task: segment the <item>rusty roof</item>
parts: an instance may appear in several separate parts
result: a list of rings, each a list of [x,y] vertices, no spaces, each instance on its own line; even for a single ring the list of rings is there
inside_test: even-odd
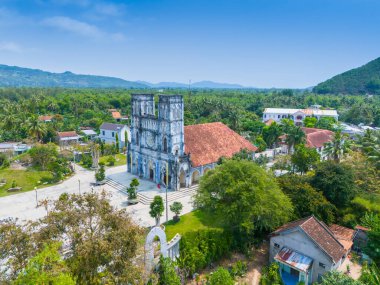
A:
[[[258,149],[247,140],[232,130],[227,126],[220,122],[216,122],[214,123],[210,123],[186,126],[184,127],[185,147],[185,152],[190,155],[191,162],[193,167],[217,162],[220,157],[225,157],[230,158],[236,153],[243,149],[246,149],[250,151],[255,151]]]
[[[347,251],[348,250],[352,247],[353,243],[353,239],[355,234],[355,230],[344,227],[336,224],[333,224],[329,227],[335,236],[344,247]]]
[[[76,137],[79,135],[74,131],[68,131],[64,132],[57,132],[57,134],[59,138],[72,137]]]
[[[328,130],[313,128],[309,128],[303,127],[302,129],[304,132],[306,136],[306,146],[310,148],[318,148],[324,146],[325,143],[331,142],[334,134],[335,133],[329,130]]]
[[[283,247],[274,258],[295,268],[304,272],[307,272],[313,262],[313,259],[287,247]]]
[[[272,119],[269,119],[264,122],[266,126],[270,126],[273,122],[276,122]]]
[[[313,216],[312,216],[283,225],[272,234],[279,234],[284,231],[296,228],[300,229],[308,235],[321,249],[323,251],[336,263],[340,260],[347,251],[342,243],[338,239],[334,234],[328,227],[327,225],[317,219]]]
[[[52,120],[54,116],[50,115],[43,115],[41,116],[40,116],[37,118],[41,121],[50,121]]]

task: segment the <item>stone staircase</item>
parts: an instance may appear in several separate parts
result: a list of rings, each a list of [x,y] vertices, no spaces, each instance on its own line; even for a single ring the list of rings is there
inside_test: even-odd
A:
[[[168,199],[168,202],[176,201],[176,200],[189,196],[194,196],[198,188],[198,185],[194,185],[188,188],[182,188],[181,187],[179,191],[169,191],[167,195]],[[128,195],[126,188],[128,188],[124,185],[114,180],[107,178],[106,180],[106,184],[123,193],[127,195]],[[144,190],[137,193],[137,195],[140,203],[144,204],[145,205],[150,205],[151,202],[153,202],[153,197],[147,196],[149,195],[144,194]],[[156,194],[161,196],[165,202],[166,197],[165,192],[161,191]]]

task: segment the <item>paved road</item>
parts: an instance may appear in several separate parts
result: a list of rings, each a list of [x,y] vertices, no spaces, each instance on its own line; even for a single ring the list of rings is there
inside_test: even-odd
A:
[[[40,207],[36,208],[36,191],[31,191],[0,198],[0,219],[10,218],[17,218],[21,221],[30,220],[36,220],[46,215],[46,211],[44,207]],[[94,172],[83,168],[77,165],[75,175],[60,184],[37,190],[37,197],[38,201],[46,199],[51,200],[55,200],[63,193],[79,193],[79,179],[80,181],[80,192],[82,193],[91,191],[91,185],[94,181]],[[126,208],[135,222],[143,226],[154,226],[154,219],[149,216],[149,205],[145,205],[139,204],[131,206],[126,206],[127,196],[119,191],[107,185],[99,187],[94,187],[95,191],[99,191],[104,188],[110,195],[111,204],[118,208]],[[134,177],[127,173],[124,165],[106,169],[106,175],[111,177],[124,175],[128,178],[125,179],[126,183]],[[193,210],[191,197],[188,196],[177,200],[183,204],[184,208],[182,214],[188,213]],[[146,181],[141,181],[140,189],[146,191],[157,191],[153,183]],[[174,216],[169,210],[169,220]],[[165,221],[165,213],[161,220]]]

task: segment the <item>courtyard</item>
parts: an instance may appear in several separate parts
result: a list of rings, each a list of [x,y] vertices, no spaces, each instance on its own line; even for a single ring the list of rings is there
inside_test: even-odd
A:
[[[32,191],[17,194],[0,198],[0,219],[13,218],[17,218],[19,221],[36,220],[46,215],[46,211],[45,207],[35,207],[44,200],[53,201],[59,198],[60,195],[64,193],[75,194],[84,193],[92,191],[99,192],[104,190],[108,193],[111,204],[118,209],[126,208],[127,212],[130,213],[133,220],[141,226],[149,227],[154,225],[154,219],[149,216],[149,201],[156,195],[161,195],[165,200],[165,188],[159,189],[155,183],[145,180],[140,180],[140,185],[137,190],[142,194],[141,199],[145,199],[146,204],[140,203],[134,205],[128,206],[127,200],[128,198],[125,189],[135,176],[126,172],[126,165],[106,169],[106,177],[115,183],[110,183],[100,186],[93,186],[94,181],[95,183],[94,172],[76,165],[76,173],[71,177],[60,184]],[[168,207],[175,201],[181,202],[183,205],[183,214],[193,211],[192,200],[192,192],[183,191],[168,192]],[[169,209],[168,213],[169,221],[174,215]],[[160,220],[165,223],[165,212]]]

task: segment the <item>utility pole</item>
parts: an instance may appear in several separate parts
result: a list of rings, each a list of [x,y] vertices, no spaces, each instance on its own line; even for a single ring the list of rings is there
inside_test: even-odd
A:
[[[36,196],[36,209],[38,206],[38,202],[37,191],[37,187],[34,187],[35,192]]]
[[[166,210],[166,222],[168,222],[168,195],[167,197],[168,193],[168,161],[166,164],[166,186],[165,184],[166,188],[165,186],[166,190],[166,208],[165,206]]]
[[[80,191],[81,183],[80,179],[78,179],[79,193],[80,196],[81,194],[81,189]]]

